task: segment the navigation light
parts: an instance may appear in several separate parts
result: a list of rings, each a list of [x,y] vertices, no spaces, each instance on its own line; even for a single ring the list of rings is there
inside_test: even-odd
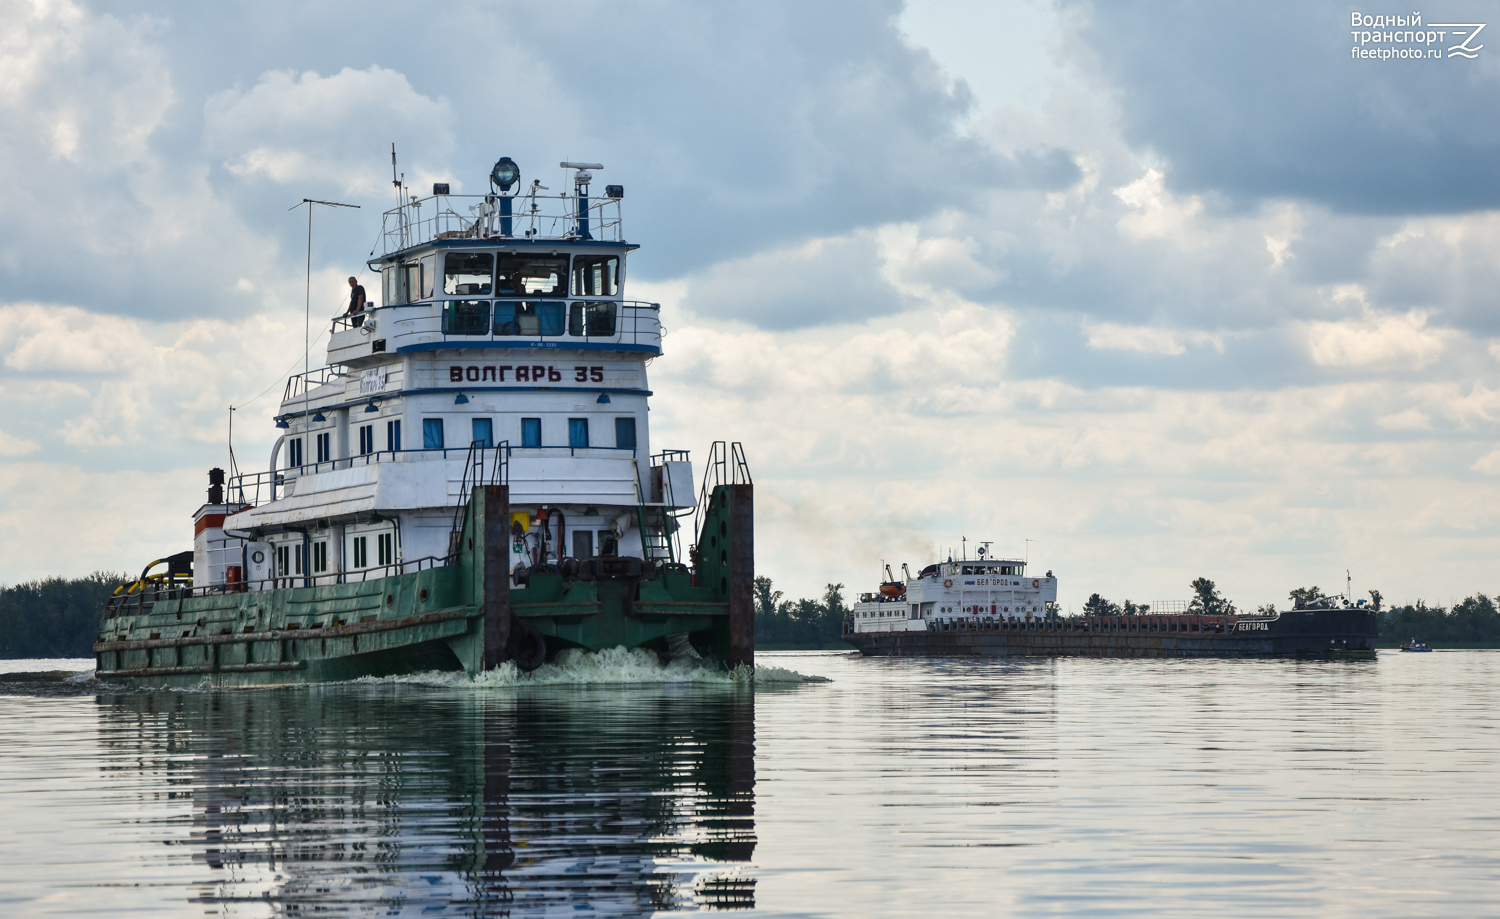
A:
[[[290,426],[287,420],[282,416],[277,416],[276,421],[276,428],[281,429],[289,429]]]

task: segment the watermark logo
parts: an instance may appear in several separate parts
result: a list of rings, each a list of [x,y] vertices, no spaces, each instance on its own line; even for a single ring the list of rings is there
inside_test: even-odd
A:
[[[1484,45],[1478,42],[1479,35],[1487,27],[1485,23],[1423,23],[1421,12],[1413,12],[1408,15],[1368,15],[1353,11],[1351,18],[1353,45],[1350,56],[1355,59],[1386,60],[1444,60],[1457,57],[1471,60],[1477,58]]]

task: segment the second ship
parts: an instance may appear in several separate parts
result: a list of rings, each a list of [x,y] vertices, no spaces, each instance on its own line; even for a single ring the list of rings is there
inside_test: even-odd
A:
[[[1362,600],[1353,602],[1341,597],[1323,598],[1287,611],[1249,614],[1212,614],[1186,606],[1182,612],[1149,611],[1141,615],[1063,616],[1057,608],[1057,582],[1051,570],[1040,576],[1028,574],[1025,560],[991,557],[982,547],[975,558],[947,559],[899,582],[889,573],[879,592],[864,594],[845,621],[843,638],[867,656],[906,656],[1282,657],[1373,658],[1378,630],[1377,613]]]

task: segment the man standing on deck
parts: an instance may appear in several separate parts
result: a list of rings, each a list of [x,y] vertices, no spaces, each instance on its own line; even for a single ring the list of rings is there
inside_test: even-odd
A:
[[[347,279],[351,290],[349,306],[345,315],[353,316],[352,325],[356,327],[362,326],[363,316],[359,315],[364,310],[367,300],[365,289],[358,283],[356,278],[351,276]]]

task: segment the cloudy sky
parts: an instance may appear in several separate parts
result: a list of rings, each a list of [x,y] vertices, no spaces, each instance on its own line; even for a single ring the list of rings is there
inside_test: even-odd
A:
[[[1500,539],[1500,263],[1500,5],[1472,0],[1421,7],[1424,24],[1495,22],[1493,48],[1416,60],[1358,58],[1350,5],[1339,3],[828,2],[322,3],[201,4],[0,0],[0,317],[0,581],[132,567],[188,544],[208,465],[223,465],[230,404],[241,465],[263,466],[284,375],[302,366],[305,216],[286,209],[304,197],[349,200],[363,209],[315,215],[313,312],[333,314],[391,204],[389,145],[395,141],[408,181],[476,190],[500,154],[557,188],[566,156],[605,163],[601,179],[626,185],[627,236],[639,243],[627,294],[663,303],[667,354],[652,365],[654,446],[705,450],[713,439],[743,440],[756,475],[760,570],[794,596],[833,581],[871,590],[882,560],[925,564],[966,536],[1056,570],[1067,606],[1097,590],[1116,600],[1186,599],[1189,579],[1206,574],[1243,606],[1283,599],[1292,586],[1379,588],[1391,599],[1440,601],[1493,590]]]

